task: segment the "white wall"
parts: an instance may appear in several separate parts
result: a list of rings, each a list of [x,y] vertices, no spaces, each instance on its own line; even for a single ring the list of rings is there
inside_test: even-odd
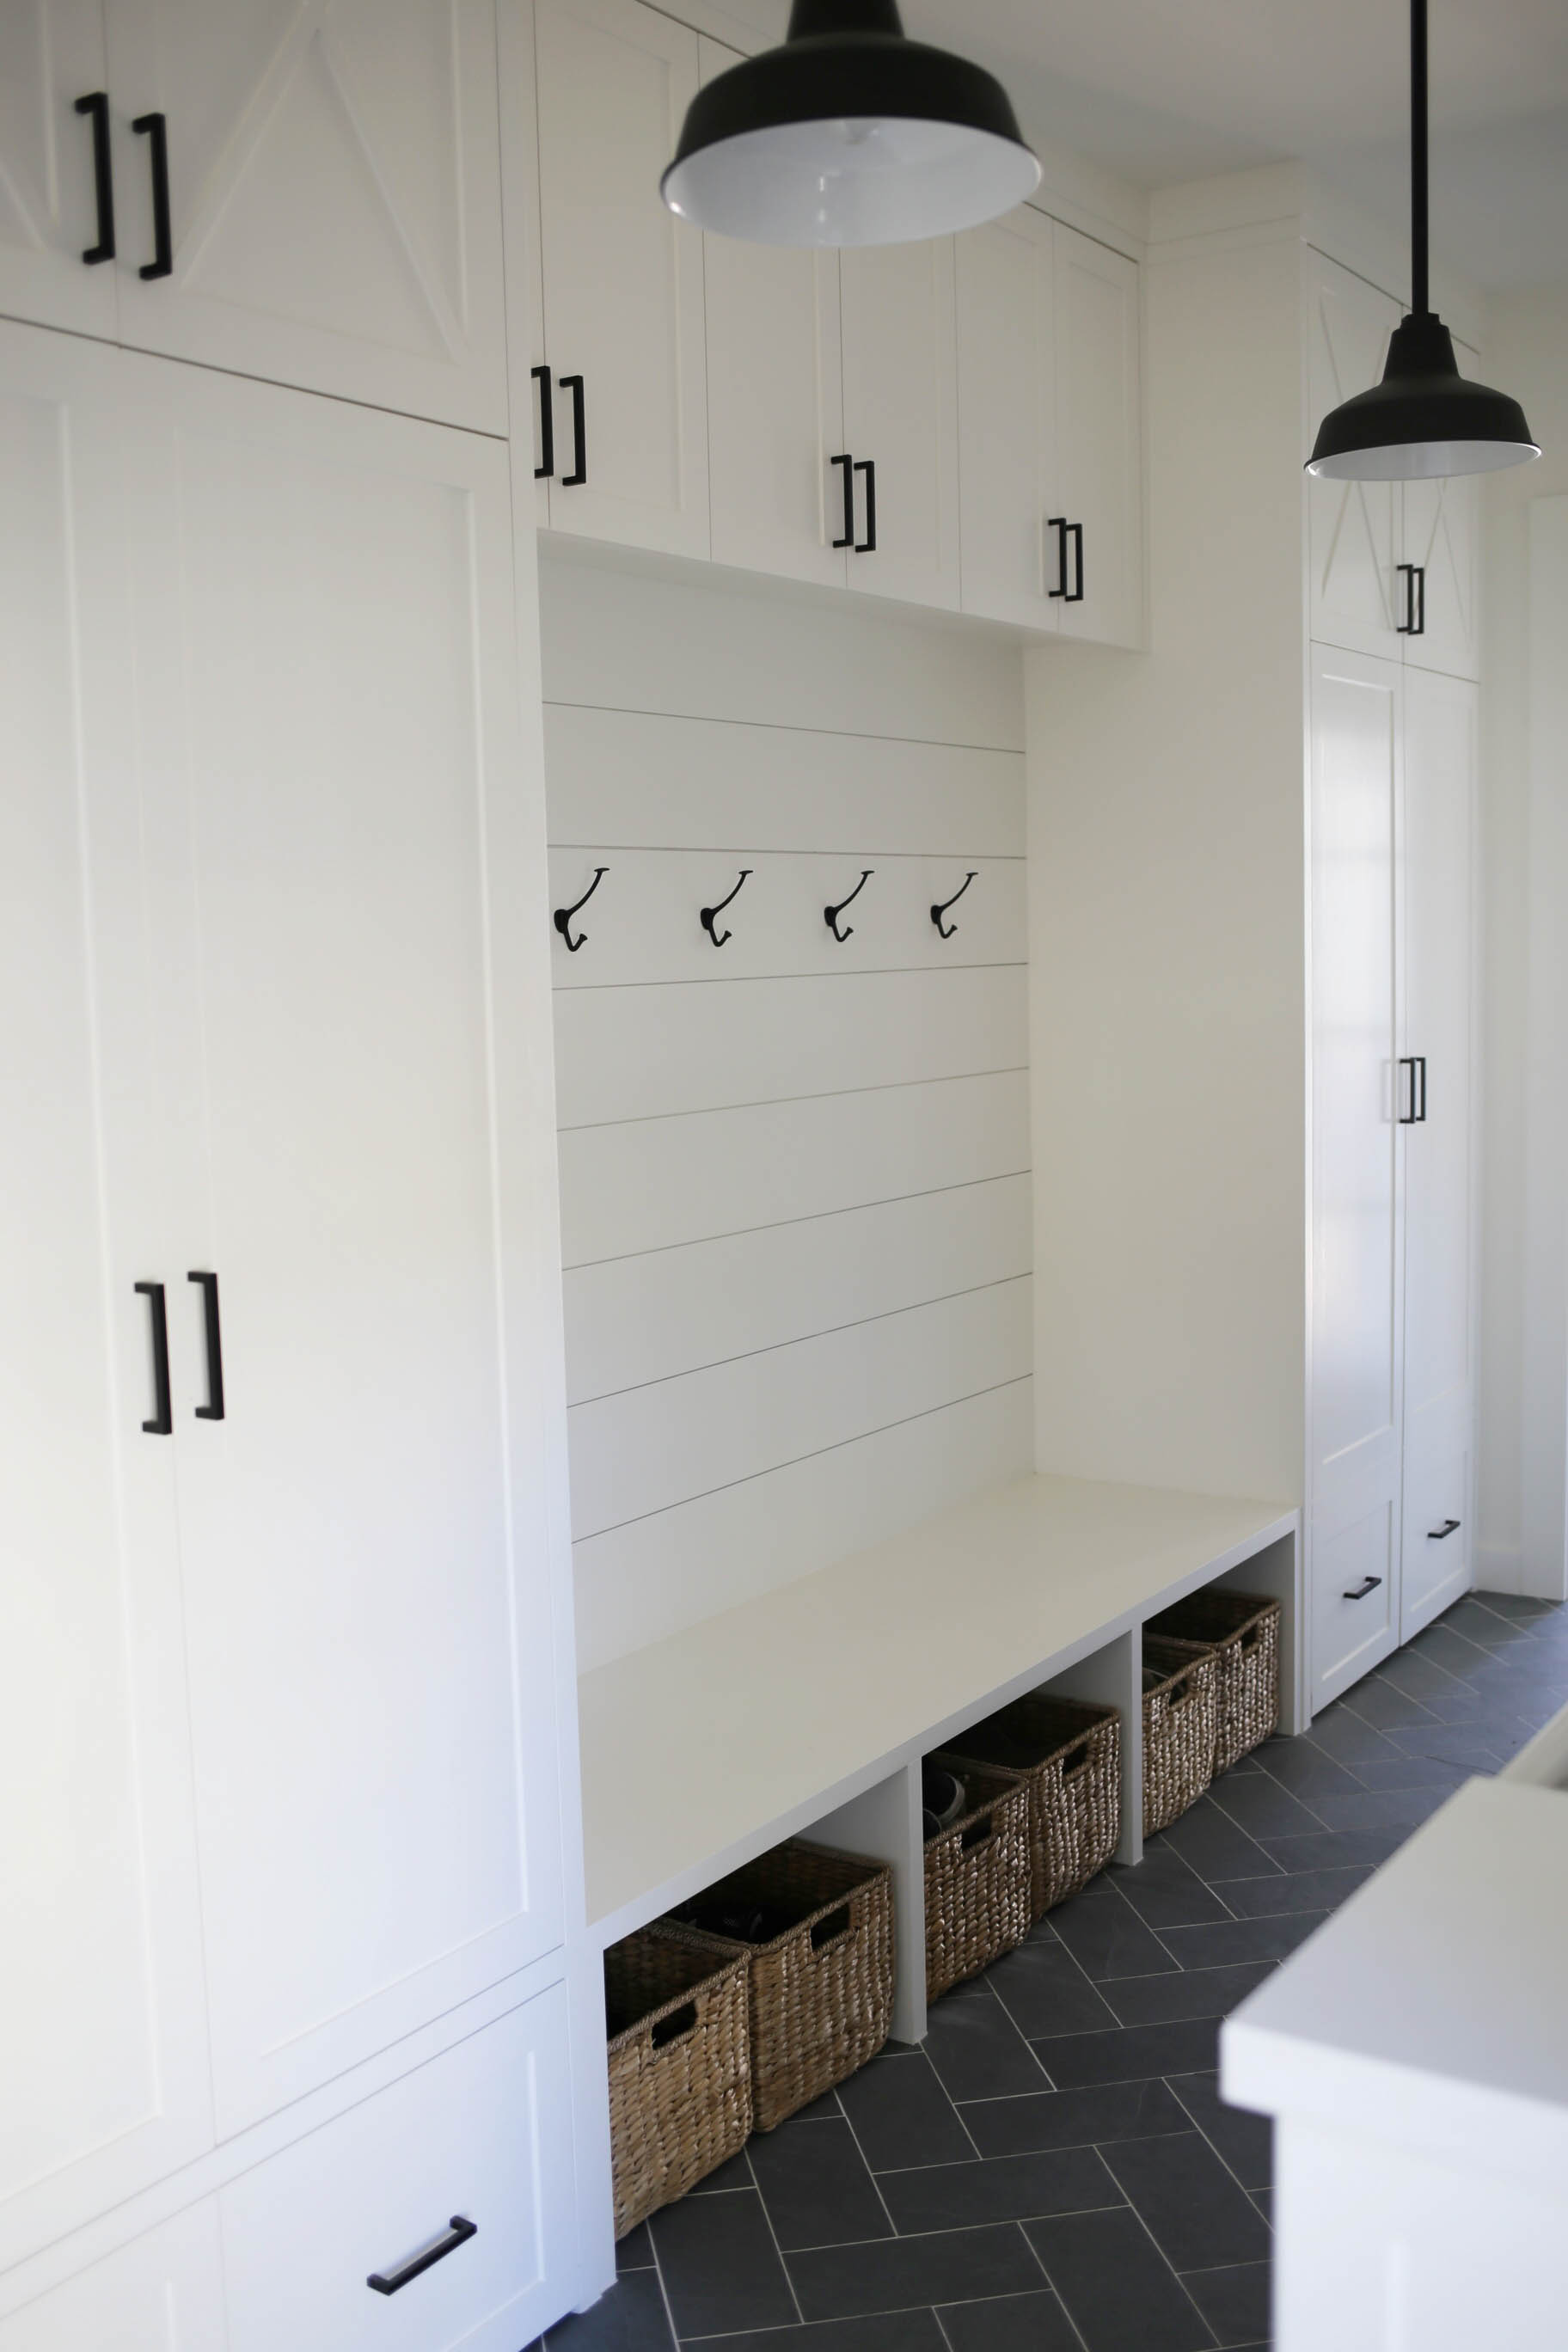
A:
[[[1049,646],[1026,656],[1036,1193],[1037,1463],[1042,1470],[1298,1500],[1301,1495],[1304,1336],[1303,759],[1300,520],[1300,242],[1292,223],[1241,249],[1153,245],[1146,275],[1151,646],[1145,655]]]
[[[1550,567],[1550,517],[1531,524],[1533,511],[1568,491],[1568,289],[1498,297],[1489,314],[1485,377],[1520,398],[1544,454],[1537,464],[1494,477],[1487,484],[1485,644],[1486,1098],[1484,1125],[1479,1583],[1562,1597],[1564,1592],[1563,1467],[1565,1438],[1563,1234],[1568,1163],[1562,1130],[1568,1046],[1563,975],[1555,957],[1568,898],[1568,727],[1560,698],[1567,614],[1531,612],[1531,536],[1538,541],[1537,567]]]
[[[555,1022],[579,1661],[584,1670],[803,1574],[1031,1464],[1031,1264],[1021,668],[1016,646],[852,604],[679,582],[561,553],[541,566],[552,902],[574,901],[601,864],[609,871],[580,919],[587,943],[574,955],[554,941]],[[716,951],[698,920],[745,866],[752,875],[717,926],[732,936]],[[973,868],[977,874],[941,941],[928,914]],[[874,867],[837,946],[822,917]]]

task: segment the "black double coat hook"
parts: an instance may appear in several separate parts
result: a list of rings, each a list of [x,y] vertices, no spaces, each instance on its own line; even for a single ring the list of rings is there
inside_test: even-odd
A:
[[[728,930],[720,935],[715,927],[716,918],[735,898],[753,869],[742,869],[736,883],[729,894],[715,905],[700,909],[700,921],[716,948],[723,946],[733,934]]]
[[[975,871],[971,870],[959,888],[947,901],[932,905],[930,909],[931,919],[943,940],[951,938],[956,929],[956,925],[943,925],[942,917],[963,896],[975,877]]]
[[[581,931],[575,940],[571,935],[570,925],[573,919],[593,896],[604,876],[610,869],[601,866],[596,869],[588,888],[572,907],[554,909],[552,918],[555,928],[563,940],[569,951],[574,953],[582,947],[587,935]]]
[[[853,926],[847,926],[840,931],[838,919],[858,895],[876,869],[864,869],[858,883],[846,898],[836,906],[830,905],[824,908],[824,919],[830,929],[837,942],[843,943],[853,935]]]

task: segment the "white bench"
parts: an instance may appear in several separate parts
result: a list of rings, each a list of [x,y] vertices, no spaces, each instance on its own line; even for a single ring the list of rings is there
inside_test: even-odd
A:
[[[1282,1601],[1282,1728],[1307,1723],[1300,1584],[1300,1512],[1279,1504],[1038,1475],[983,1495],[881,1544],[586,1675],[579,1684],[587,1917],[596,1943],[615,1941],[788,1835],[804,1832],[889,1862],[894,1869],[898,1932],[897,2038],[919,2041],[925,2032],[923,1882],[920,1766],[923,1755],[1018,1694],[1039,1685],[1117,1705],[1124,1717],[1121,1861],[1142,1858],[1141,1626],[1162,1608],[1210,1581],[1232,1582]]]

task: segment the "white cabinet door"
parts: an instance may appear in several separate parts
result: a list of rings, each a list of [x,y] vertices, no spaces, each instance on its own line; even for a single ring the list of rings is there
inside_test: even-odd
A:
[[[1404,640],[1398,631],[1404,614],[1396,567],[1398,486],[1389,483],[1306,479],[1310,570],[1310,635],[1316,641],[1398,658]],[[1400,318],[1399,305],[1353,274],[1315,253],[1308,256],[1308,451],[1325,413],[1381,379],[1390,335]]]
[[[105,0],[119,221],[120,334],[131,345],[504,435],[507,416],[494,18],[489,0],[233,0],[205,7],[184,0]],[[153,198],[156,135],[132,126],[153,113],[166,122],[172,274],[143,280],[142,268],[158,263]]]
[[[557,1984],[243,2176],[220,2194],[231,2352],[514,2352],[562,2313],[573,2263],[573,2157],[565,1987]],[[396,2284],[403,2266],[439,2244],[449,2249],[416,2276]],[[389,2282],[391,2294],[368,2285],[374,2276]]]
[[[160,2225],[0,2322],[0,2352],[226,2352],[227,2336],[218,2216],[216,2200],[208,2198]]]
[[[1057,366],[1055,314],[1056,225],[1026,206],[955,240],[963,607],[967,613],[1041,630],[1056,630],[1061,611],[1058,533],[1047,528],[1057,506]]]
[[[842,534],[841,471],[830,462],[844,448],[838,258],[837,252],[749,244],[707,235],[704,248],[709,478],[713,561],[763,572],[842,586],[846,577],[846,551],[831,543]],[[699,46],[704,81],[738,61],[737,55],[703,37]]]
[[[1420,633],[1404,637],[1405,663],[1470,680],[1479,676],[1479,477],[1404,483],[1402,501],[1402,562],[1419,568],[1418,616],[1425,624]]]
[[[845,447],[856,462],[854,509],[856,547],[849,559],[848,584],[880,595],[954,610],[960,603],[955,307],[953,239],[921,243],[843,249],[839,257]],[[873,548],[868,508],[873,499],[875,521]]]
[[[1404,1254],[1396,907],[1401,674],[1397,665],[1315,650],[1311,679],[1310,921],[1312,1107],[1310,1466],[1313,1706],[1322,1706],[1379,1661],[1396,1643],[1400,1528]]]
[[[498,1145],[498,1111],[542,1040],[491,992],[492,938],[529,919],[534,895],[511,850],[528,777],[517,728],[507,450],[494,441],[127,354],[138,456],[136,659],[162,791],[148,815],[163,1034],[200,1085],[181,1131],[187,1237],[178,1260],[175,1411],[211,2034],[220,2134],[232,2133],[556,1946],[562,1936],[543,1453],[533,1411],[533,1300],[501,1281],[502,1249],[526,1259],[544,1211]],[[226,1418],[202,1418],[214,1377],[191,1268],[217,1275]]]
[[[101,0],[32,0],[0,8],[0,312],[109,339],[116,332],[117,304],[112,255],[89,264],[83,256],[100,248],[101,235],[93,114],[78,111],[77,100],[106,94]]]
[[[89,341],[6,325],[0,329],[0,2007],[7,2024],[0,2115],[0,2268],[203,2151],[212,2136],[182,1645],[174,1446],[156,1421],[150,1301],[136,1284],[183,1285],[185,1269],[158,1131],[163,1075],[151,1046],[134,675],[123,559],[128,520],[114,425],[121,356]]]
[[[1061,634],[1130,647],[1142,641],[1142,433],[1139,271],[1133,261],[1059,224],[1055,224],[1057,499],[1070,530],[1073,580],[1059,606]]]
[[[551,528],[620,543],[699,557],[710,551],[701,235],[669,214],[658,190],[698,80],[698,35],[636,0],[534,0],[544,351],[535,356],[552,370],[554,467],[548,507]]]
[[[1401,1638],[1406,1640],[1470,1584],[1474,1402],[1472,992],[1478,776],[1476,690],[1470,684],[1410,668],[1405,674],[1405,866],[1406,1033],[1409,1054],[1418,1057],[1420,1120],[1405,1130],[1406,1243],[1404,1525]]]

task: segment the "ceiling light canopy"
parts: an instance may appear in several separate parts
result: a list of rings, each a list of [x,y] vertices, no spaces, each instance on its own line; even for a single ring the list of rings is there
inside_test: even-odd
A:
[[[1509,396],[1459,376],[1448,330],[1429,307],[1426,0],[1411,0],[1412,106],[1412,310],[1392,335],[1382,383],[1342,404],[1323,419],[1307,470],[1310,475],[1341,479],[1415,479],[1480,473],[1524,463],[1540,456],[1520,404]]]
[[[672,211],[700,227],[747,241],[805,247],[877,245],[931,238],[976,226],[1013,208],[1037,187],[1041,168],[1022,137],[1006,93],[992,75],[967,60],[905,37],[895,0],[795,0],[785,44],[737,65],[704,86],[689,107],[675,158],[663,175],[660,192]]]

